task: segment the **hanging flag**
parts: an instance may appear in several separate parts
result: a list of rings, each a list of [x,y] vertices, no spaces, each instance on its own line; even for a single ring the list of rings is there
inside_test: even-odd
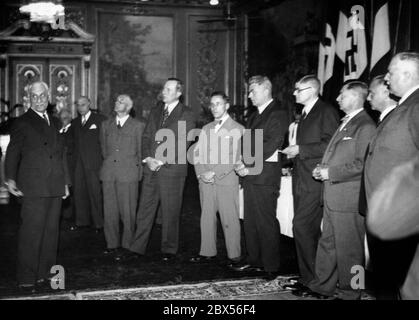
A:
[[[389,53],[391,48],[390,39],[389,11],[389,6],[388,1],[382,0],[383,1],[374,0],[374,6],[372,9],[375,14],[373,30],[372,49],[371,55],[370,70],[372,71],[373,69],[387,53]],[[385,71],[381,66],[380,70],[376,70],[376,73],[382,73]],[[385,61],[384,63],[388,64],[389,61]]]
[[[320,92],[323,97],[328,100],[334,101],[336,95],[340,88],[340,83],[341,81],[338,76],[339,71],[343,69],[337,58],[336,60],[336,35],[338,24],[338,15],[337,15],[340,6],[338,2],[334,0],[328,0],[326,5],[325,5],[323,34],[319,46],[319,55],[317,75],[321,83]]]
[[[323,94],[323,89],[324,85],[333,75],[334,62],[335,58],[336,46],[335,37],[332,31],[332,28],[330,24],[326,22],[325,38],[320,42],[319,51],[318,78],[319,78],[321,85],[320,89],[320,93]]]
[[[336,43],[336,53],[339,58],[344,64],[343,82],[354,79],[359,79],[366,69],[368,65],[367,48],[367,44],[365,30],[366,23],[365,18],[365,6],[359,4],[355,4],[351,6],[346,5],[339,11],[339,19]]]

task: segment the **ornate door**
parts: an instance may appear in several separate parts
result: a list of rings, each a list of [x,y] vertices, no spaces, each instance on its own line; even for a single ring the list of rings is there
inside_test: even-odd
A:
[[[26,111],[29,107],[28,90],[29,84],[39,80],[46,82],[50,86],[51,102],[59,112],[62,108],[67,108],[71,110],[74,118],[76,112],[74,102],[81,94],[82,81],[81,68],[81,63],[80,59],[62,58],[58,59],[52,58],[39,58],[35,57],[27,58],[11,58],[9,73],[10,90],[9,95],[11,102],[11,107],[21,103]]]

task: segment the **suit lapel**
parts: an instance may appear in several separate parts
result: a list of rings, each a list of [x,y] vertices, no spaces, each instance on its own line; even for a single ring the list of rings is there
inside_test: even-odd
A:
[[[172,122],[177,121],[180,117],[183,111],[183,104],[181,104],[180,101],[172,111],[167,119],[165,123],[165,124],[161,127],[166,128],[172,124]],[[160,117],[160,124],[162,115],[163,112],[161,112]],[[163,111],[163,109],[161,110]]]
[[[265,123],[267,119],[268,119],[272,109],[274,107],[275,103],[275,101],[272,101],[265,109],[260,115],[258,110],[255,112],[256,114],[254,119],[253,122],[250,127],[251,129],[256,128],[257,128],[260,123]]]

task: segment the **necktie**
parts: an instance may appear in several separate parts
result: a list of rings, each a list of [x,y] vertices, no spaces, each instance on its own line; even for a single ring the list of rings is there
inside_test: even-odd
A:
[[[347,115],[341,119],[342,124],[341,125],[339,129],[339,131],[341,131],[349,120],[350,116],[349,118],[349,115]]]
[[[122,127],[119,120],[117,120],[117,128],[119,129],[123,128]]]
[[[45,112],[43,115],[43,118],[46,122],[48,126],[50,125],[49,120]]]
[[[165,126],[164,125],[166,121],[169,116],[169,114],[168,105],[166,105],[163,111],[162,117],[161,126]]]
[[[84,126],[86,122],[86,120],[85,116],[82,116],[82,126]]]
[[[302,119],[305,119],[307,115],[308,114],[304,111],[303,113],[302,111]]]
[[[217,124],[220,125],[222,124],[222,120],[219,120]]]

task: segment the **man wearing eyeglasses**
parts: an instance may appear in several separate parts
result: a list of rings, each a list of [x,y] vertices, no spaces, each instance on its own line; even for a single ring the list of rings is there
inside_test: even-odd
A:
[[[62,198],[67,198],[69,194],[68,186],[70,182],[67,165],[65,159],[63,138],[59,133],[61,126],[60,122],[57,118],[49,116],[46,111],[49,98],[49,90],[46,83],[38,81],[33,83],[29,88],[30,109],[15,121],[12,130],[10,143],[7,150],[5,165],[5,171],[9,192],[16,197],[22,197],[22,205],[20,214],[21,222],[18,235],[17,272],[17,279],[19,287],[24,292],[32,292],[36,289],[34,285],[49,284],[46,280],[52,276],[50,272],[52,266],[56,264],[59,230],[60,211]]]
[[[320,82],[314,75],[306,75],[296,83],[294,94],[297,103],[304,106],[298,127],[295,145],[291,145],[282,151],[289,158],[293,158],[293,189],[294,207],[293,232],[295,240],[300,276],[299,281],[292,287],[296,289],[304,288],[315,277],[315,261],[317,246],[320,235],[320,226],[322,217],[321,198],[321,182],[314,180],[312,176],[312,171],[321,160],[324,152],[331,138],[339,125],[339,116],[337,110],[319,98]]]

